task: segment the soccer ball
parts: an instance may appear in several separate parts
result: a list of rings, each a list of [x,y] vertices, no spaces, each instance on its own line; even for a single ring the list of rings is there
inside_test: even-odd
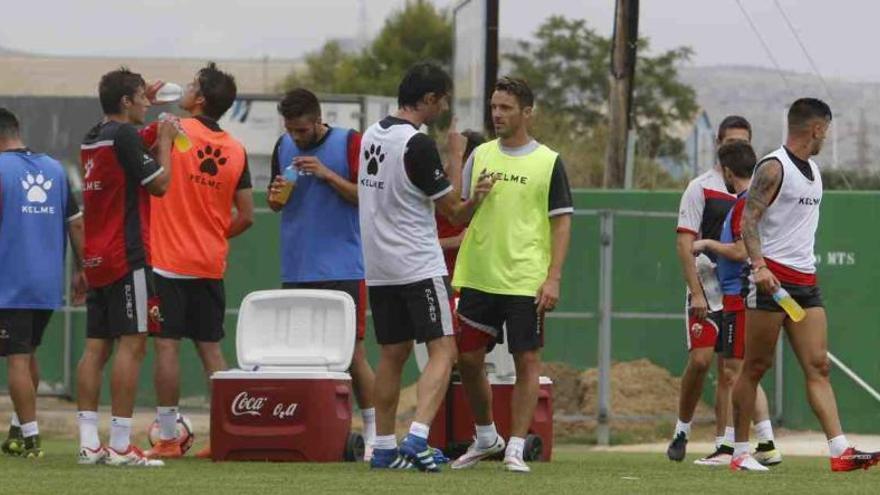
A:
[[[195,438],[191,421],[184,414],[178,414],[177,425],[177,438],[180,440],[181,452],[185,454],[193,445]],[[150,425],[148,431],[148,437],[151,447],[156,445],[159,442],[161,429],[157,418]]]

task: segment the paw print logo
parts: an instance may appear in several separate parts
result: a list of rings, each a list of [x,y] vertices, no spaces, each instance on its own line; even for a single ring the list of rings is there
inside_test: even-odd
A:
[[[26,199],[32,203],[45,203],[48,198],[46,191],[50,190],[53,184],[52,180],[46,180],[42,174],[43,173],[38,173],[36,177],[28,173],[21,183],[23,187],[27,192]]]
[[[385,158],[385,154],[382,152],[381,145],[377,146],[372,143],[369,148],[364,150],[364,156],[367,161],[367,173],[370,175],[377,175],[379,164],[383,162]]]
[[[222,166],[226,164],[228,158],[224,157],[221,157],[221,149],[215,149],[208,145],[203,149],[197,151],[197,157],[202,160],[199,167],[200,172],[208,174],[212,176],[216,176],[219,170],[218,165]]]
[[[94,167],[94,161],[91,157],[90,159],[88,159],[84,165],[84,179],[88,179]]]

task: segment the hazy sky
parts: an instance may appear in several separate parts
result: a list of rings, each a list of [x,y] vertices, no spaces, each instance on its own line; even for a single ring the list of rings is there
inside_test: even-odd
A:
[[[0,46],[17,50],[62,55],[176,56],[205,58],[296,57],[321,45],[326,39],[357,36],[360,16],[359,0],[146,0],[127,2],[104,0],[26,1],[0,0],[14,5],[14,22],[4,22],[0,35]],[[640,33],[649,37],[655,50],[687,45],[695,49],[694,65],[743,64],[773,66],[734,0],[641,0]],[[880,15],[880,2],[869,0],[778,0],[825,77],[880,82],[880,64],[870,55],[880,43],[876,20]],[[544,18],[552,14],[585,18],[599,31],[608,35],[612,24],[614,0],[501,0],[501,37],[528,38]],[[772,0],[740,0],[765,38],[775,58],[784,69],[811,73],[809,65]],[[364,0],[370,35],[376,34],[387,14],[403,5],[406,0]],[[434,4],[445,8],[458,2],[451,0],[435,0]]]

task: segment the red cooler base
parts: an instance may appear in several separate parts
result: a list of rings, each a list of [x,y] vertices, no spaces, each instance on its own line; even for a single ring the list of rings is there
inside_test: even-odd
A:
[[[236,460],[275,461],[339,462],[357,454],[357,447],[350,436],[351,416],[351,392],[349,375],[342,373],[322,373],[329,377],[298,378],[296,373],[284,373],[228,371],[215,374],[212,380],[211,429],[211,448],[213,461]]]
[[[473,414],[467,400],[462,384],[457,381],[451,384],[445,400],[441,404],[430,430],[429,444],[442,449],[451,459],[460,456],[472,442],[475,434]],[[552,382],[542,376],[537,407],[528,433],[539,438],[542,446],[538,460],[551,461],[553,442],[553,425]],[[510,438],[511,422],[511,403],[513,384],[492,384],[492,405],[494,421],[499,434],[506,440]],[[527,441],[527,457],[529,444]]]

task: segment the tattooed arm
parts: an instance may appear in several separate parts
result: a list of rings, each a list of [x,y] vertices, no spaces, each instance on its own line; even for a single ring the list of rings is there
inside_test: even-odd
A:
[[[764,213],[774,199],[783,179],[781,162],[775,160],[769,160],[759,166],[752,180],[742,220],[742,237],[751,262],[755,283],[763,293],[773,293],[779,286],[779,282],[769,270],[763,257],[758,225]]]

